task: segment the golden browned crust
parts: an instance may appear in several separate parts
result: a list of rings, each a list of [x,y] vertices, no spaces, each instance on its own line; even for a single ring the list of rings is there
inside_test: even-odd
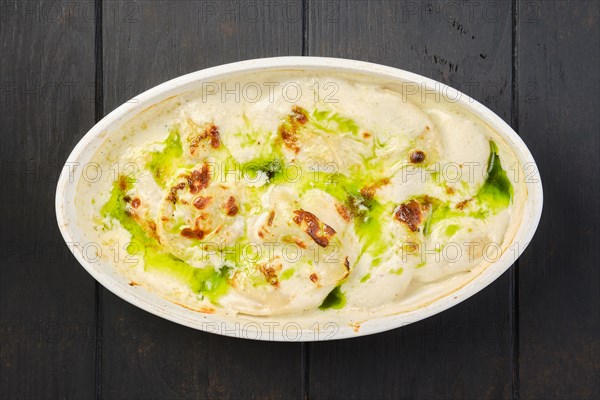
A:
[[[326,247],[329,245],[329,241],[336,233],[334,229],[321,221],[312,213],[299,209],[300,210],[294,210],[295,217],[294,215],[293,221],[301,227],[313,240],[317,244],[322,247]]]
[[[180,183],[170,188],[169,195],[167,196],[167,200],[175,204],[178,200],[178,191],[184,189],[186,185],[184,182],[180,182]]]
[[[207,187],[210,181],[210,175],[209,168],[210,170],[209,164],[205,162],[202,166],[200,170],[194,170],[186,177],[189,188],[190,194],[196,194],[201,190]]]
[[[267,223],[268,226],[272,226],[275,215],[275,211],[273,209],[269,214],[268,218]]]
[[[276,287],[279,287],[278,272],[282,269],[282,265],[280,264],[276,265],[275,267],[269,266],[267,266],[263,264],[259,264],[258,267],[259,271],[264,275],[268,283]]]
[[[338,204],[340,203],[336,204],[336,209],[338,213],[346,222],[350,222],[351,218],[351,214],[350,211],[347,207],[342,204]]]
[[[298,145],[298,128],[308,122],[308,113],[302,108],[298,106],[293,106],[290,115],[288,115],[286,123],[282,124],[279,128],[279,134],[285,146],[296,153],[300,152],[300,148]]]
[[[229,196],[229,197],[226,201],[222,206],[222,207],[225,211],[226,215],[231,216],[235,216],[239,212],[239,208],[236,200],[233,196]]]
[[[201,227],[202,220],[206,218],[204,214],[195,219],[194,228],[185,228],[181,230],[180,234],[184,237],[191,239],[201,240],[210,232]]]
[[[468,206],[468,204],[474,199],[470,198],[472,199],[467,199],[460,202],[456,205],[456,208],[462,210]]]
[[[212,198],[212,197],[197,196],[193,201],[193,206],[198,209],[201,210],[205,208],[211,202]]]
[[[413,163],[417,164],[421,163],[425,161],[426,157],[424,152],[420,150],[414,150],[410,153],[409,158],[410,162]]]
[[[219,130],[216,125],[210,124],[200,133],[193,137],[190,143],[190,153],[193,157],[196,155],[199,145],[202,140],[208,139],[211,147],[215,149],[219,148],[221,143]],[[191,123],[195,126],[195,124]]]
[[[404,224],[413,232],[419,231],[419,226],[423,219],[421,208],[421,204],[414,199],[400,205],[397,210],[395,214],[395,219]]]
[[[373,199],[375,195],[377,190],[381,187],[390,183],[390,182],[389,178],[383,178],[378,180],[374,183],[367,185],[360,190],[361,195],[369,199]]]

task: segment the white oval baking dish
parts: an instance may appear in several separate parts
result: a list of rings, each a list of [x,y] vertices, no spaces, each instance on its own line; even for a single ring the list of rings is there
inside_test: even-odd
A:
[[[120,106],[95,125],[80,141],[69,156],[58,182],[55,202],[58,225],[65,241],[83,267],[104,287],[128,302],[158,316],[192,328],[229,336],[270,341],[309,341],[338,339],[367,335],[400,327],[428,317],[456,305],[484,288],[507,270],[524,250],[534,234],[541,216],[543,201],[542,186],[533,157],[524,143],[511,127],[489,109],[471,98],[441,83],[403,70],[371,63],[344,59],[312,57],[280,57],[244,61],[206,69],[176,78],[151,89]],[[293,324],[279,324],[271,319],[263,322],[232,321],[215,314],[202,314],[177,305],[140,287],[131,287],[127,279],[117,273],[109,263],[91,262],[82,253],[79,244],[86,243],[78,224],[74,202],[81,167],[90,161],[95,152],[107,137],[106,132],[119,127],[147,108],[172,96],[199,89],[203,83],[248,73],[291,69],[312,72],[346,72],[367,75],[390,82],[411,82],[429,90],[437,91],[450,98],[486,123],[506,141],[522,164],[530,171],[536,171],[536,179],[529,179],[526,183],[528,194],[521,223],[511,244],[519,244],[512,247],[478,276],[460,289],[421,308],[408,312],[363,321],[357,333],[351,326],[338,326],[334,324],[318,323],[308,329],[301,329]]]

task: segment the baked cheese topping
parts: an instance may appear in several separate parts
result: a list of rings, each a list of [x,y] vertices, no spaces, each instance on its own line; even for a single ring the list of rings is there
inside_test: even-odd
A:
[[[489,127],[447,99],[423,95],[408,96],[399,88],[344,75],[313,76],[291,72],[277,76],[281,86],[293,82],[303,93],[292,101],[285,92],[276,90],[257,99],[192,92],[168,100],[145,111],[114,133],[94,159],[105,173],[99,182],[82,181],[79,187],[82,219],[88,221],[89,235],[101,238],[103,248],[122,249],[118,257],[111,250],[102,254],[136,285],[141,285],[187,307],[201,311],[255,316],[326,315],[382,315],[420,307],[470,281],[505,251],[520,217],[526,191],[518,178],[519,167],[515,155]],[[335,99],[319,97],[312,88],[326,81],[336,85]],[[246,77],[240,82],[268,82],[259,76]],[[240,80],[220,83],[238,88]]]

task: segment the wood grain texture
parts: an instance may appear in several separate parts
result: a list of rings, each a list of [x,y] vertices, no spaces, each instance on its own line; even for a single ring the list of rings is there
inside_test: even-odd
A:
[[[600,116],[600,10],[596,0],[514,0],[516,11],[505,1],[424,1],[348,0],[206,1],[35,0],[0,2],[0,314],[0,399],[190,399],[207,398],[454,399],[459,398],[600,399],[600,258],[598,242],[600,235]],[[406,69],[446,83],[476,98],[513,124],[532,151],[544,179],[545,207],[538,233],[514,269],[469,300],[435,317],[397,330],[358,339],[312,344],[262,343],[199,332],[152,316],[100,288],[99,302],[95,304],[93,279],[81,268],[62,241],[55,222],[54,190],[61,168],[73,146],[94,123],[94,114],[110,111],[145,89],[188,72],[241,59],[302,54],[367,60]],[[94,55],[94,29],[103,38],[97,76]],[[101,19],[94,16],[94,5],[102,5]],[[100,324],[96,339],[96,305]]]
[[[222,337],[182,327],[158,318],[136,308],[105,291],[102,302],[103,336],[101,378],[101,397],[106,399],[257,398],[301,398],[303,380],[301,344],[277,344]],[[157,84],[185,73],[216,65],[245,59],[281,55],[300,55],[302,48],[302,7],[300,2],[279,2],[266,9],[257,2],[208,1],[204,2],[178,1],[144,1],[132,2],[104,1],[103,26],[105,108],[107,112],[137,94]]]
[[[600,62],[600,5],[595,1],[559,2],[530,1],[521,3],[518,14],[518,113],[519,130],[535,157],[543,180],[545,201],[543,217],[537,234],[520,263],[519,276],[519,310],[521,399],[600,399],[600,253],[599,249],[600,203],[599,181],[600,149],[600,76],[598,69]]]
[[[0,196],[0,399],[23,398],[32,399],[55,398],[92,398],[94,394],[94,361],[95,335],[94,281],[79,265],[62,240],[57,226],[54,208],[55,186],[63,164],[74,145],[94,123],[94,25],[93,2],[59,2],[32,1],[28,2],[2,2],[0,13],[0,139],[2,188]]]
[[[489,287],[456,307],[416,324],[389,332],[359,339],[309,345],[309,396],[314,399],[411,398],[433,399],[482,398],[511,398],[512,392],[511,300],[510,274],[506,273]],[[511,3],[494,3],[494,9],[481,3],[431,2],[349,1],[314,2],[309,4],[308,35],[308,55],[345,57],[381,63],[421,74],[454,86],[481,101],[505,119],[510,122],[511,94]]]

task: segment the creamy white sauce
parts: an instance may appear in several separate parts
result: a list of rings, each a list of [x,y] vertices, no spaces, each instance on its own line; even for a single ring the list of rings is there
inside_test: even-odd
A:
[[[521,219],[527,189],[515,178],[520,170],[517,159],[503,140],[481,121],[444,98],[403,94],[400,90],[354,75],[313,75],[291,71],[248,76],[217,83],[232,88],[258,84],[264,91],[256,102],[240,89],[239,96],[190,92],[149,108],[115,131],[107,133],[109,138],[94,158],[104,172],[99,182],[80,179],[76,201],[80,223],[89,239],[102,245],[101,255],[131,281],[188,308],[218,312],[232,318],[250,319],[261,316],[308,325],[313,321],[337,321],[348,324],[419,308],[460,288],[480,274],[508,246]],[[161,218],[168,216],[190,228],[198,212],[193,207],[177,206],[166,200],[170,187],[183,180],[174,172],[165,189],[146,168],[149,151],[161,151],[171,128],[179,125],[184,154],[189,150],[186,129],[217,125],[222,147],[214,150],[203,140],[199,155],[186,157],[179,174],[199,168],[207,161],[218,167],[212,172],[210,186],[193,195],[182,189],[180,198],[190,203],[200,194],[221,205],[232,195],[241,209],[231,217],[211,209],[209,220],[220,229],[205,240],[193,240],[172,232],[174,221],[162,224]],[[130,193],[142,201],[134,213],[156,223],[163,248],[195,268],[230,266],[233,285],[213,303],[171,273],[145,270],[142,253],[125,251],[132,235],[115,220],[102,215],[102,206],[108,201],[115,179],[122,173],[138,180]],[[227,173],[224,163],[233,159],[237,173],[241,164],[272,155],[275,142],[291,174],[297,169],[310,176],[316,165],[324,173],[336,172],[369,182],[385,178],[390,181],[374,190],[374,199],[385,208],[380,234],[365,241],[356,230],[357,219],[346,220],[337,208],[344,203],[323,190],[315,175],[301,186],[291,178],[271,184],[263,171],[251,180]],[[457,203],[475,197],[487,176],[491,139],[496,143],[501,164],[514,189],[511,205],[481,218],[472,217],[480,208],[474,199],[458,212]],[[353,121],[358,128],[356,133],[343,132],[334,124],[297,138],[298,153],[282,144],[278,128],[290,114],[293,106],[300,106],[310,114],[316,109]],[[399,206],[423,194],[438,199],[460,214],[436,222],[425,236],[423,223],[416,234],[394,216]],[[264,273],[248,267],[238,268],[217,251],[208,251],[197,243],[256,245],[264,250],[267,243],[280,243],[279,249],[253,263],[274,267],[278,285],[270,284]],[[293,219],[295,210],[307,210],[335,231],[330,245],[324,248],[316,244]],[[280,252],[290,237],[319,252],[291,261]],[[328,294],[338,286],[346,301],[342,308],[318,309]],[[409,154],[416,149],[424,151],[427,161],[422,165],[409,163]],[[301,87],[302,96],[292,102],[281,87]],[[325,262],[332,253],[322,252],[335,246],[334,262]],[[279,82],[270,94],[264,82]],[[407,249],[405,244],[417,241],[420,250]],[[324,100],[333,90],[323,91],[327,83],[336,93]],[[482,254],[482,247],[488,247],[489,254]],[[269,226],[270,213],[276,213]],[[321,96],[315,99],[317,86]]]

